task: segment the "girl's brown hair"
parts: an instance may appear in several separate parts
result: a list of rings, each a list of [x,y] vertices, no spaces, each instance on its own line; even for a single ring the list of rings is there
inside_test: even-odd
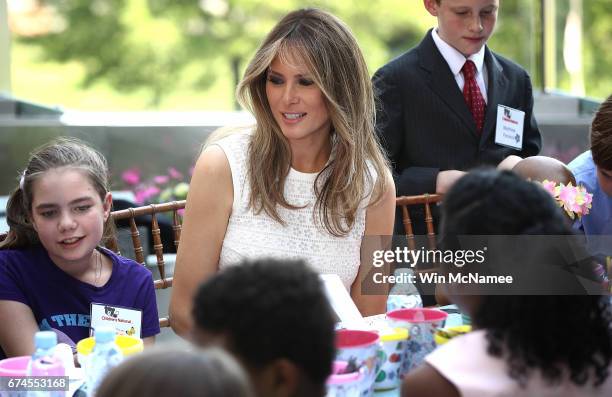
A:
[[[105,157],[100,153],[83,142],[75,138],[65,137],[60,137],[36,149],[30,154],[30,158],[26,167],[19,177],[19,184],[9,197],[6,212],[7,222],[10,229],[4,241],[0,242],[0,249],[17,248],[25,248],[40,242],[31,222],[31,207],[33,200],[33,183],[44,175],[46,171],[57,168],[66,167],[80,170],[87,176],[103,202],[108,191],[108,169]],[[109,238],[114,232],[113,222],[110,215],[105,223],[103,241]]]
[[[591,140],[591,149],[593,160],[596,166],[609,171],[612,170],[612,94],[603,102],[596,113],[592,123],[590,136]]]

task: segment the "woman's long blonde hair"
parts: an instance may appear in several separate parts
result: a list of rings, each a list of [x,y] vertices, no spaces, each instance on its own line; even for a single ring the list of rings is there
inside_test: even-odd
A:
[[[249,205],[257,213],[263,211],[282,224],[276,204],[292,209],[296,208],[287,201],[283,194],[285,181],[291,165],[291,153],[289,144],[271,112],[266,93],[266,81],[269,67],[276,57],[301,61],[310,73],[314,81],[323,93],[331,121],[334,144],[334,156],[318,176],[315,185],[316,196],[315,211],[324,226],[333,236],[346,236],[354,224],[357,211],[371,191],[367,187],[374,186],[374,202],[378,201],[386,187],[385,173],[389,166],[375,134],[375,107],[372,87],[367,67],[360,49],[349,28],[341,21],[329,13],[316,9],[302,9],[287,14],[270,32],[247,67],[244,77],[237,89],[237,98],[243,106],[253,113],[257,122],[248,150],[248,172],[251,191]],[[377,175],[375,186],[368,165],[369,160]]]

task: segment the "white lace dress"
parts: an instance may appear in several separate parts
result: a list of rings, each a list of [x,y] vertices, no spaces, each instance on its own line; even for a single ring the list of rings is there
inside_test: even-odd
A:
[[[223,243],[219,261],[219,268],[236,264],[246,258],[250,259],[264,257],[297,259],[303,257],[315,271],[321,274],[338,274],[348,291],[356,277],[360,264],[360,252],[361,240],[365,230],[366,207],[369,202],[372,186],[367,187],[368,194],[364,199],[356,215],[355,224],[346,237],[336,237],[330,234],[313,214],[315,199],[314,184],[317,174],[301,173],[291,168],[286,180],[284,194],[289,203],[303,208],[293,210],[278,206],[279,215],[286,222],[283,226],[263,212],[256,215],[248,206],[250,188],[247,179],[247,154],[250,135],[243,133],[228,136],[215,143],[223,150],[229,162],[232,176],[234,196],[231,214]],[[369,168],[375,184],[376,174],[371,164]]]

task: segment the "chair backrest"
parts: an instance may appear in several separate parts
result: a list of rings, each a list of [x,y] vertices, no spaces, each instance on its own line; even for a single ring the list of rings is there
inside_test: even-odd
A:
[[[436,239],[435,228],[432,215],[431,206],[441,202],[443,196],[439,194],[424,194],[422,195],[396,197],[396,206],[401,208],[403,224],[408,247],[411,251],[417,249],[416,245],[415,236],[413,229],[413,221],[408,207],[420,206],[424,206],[424,220],[426,228],[427,242],[429,250],[436,250]],[[417,271],[424,271],[429,272],[435,269],[430,268],[421,269],[417,265]]]
[[[157,267],[159,271],[160,279],[154,281],[155,289],[164,289],[172,286],[172,277],[166,277],[165,273],[164,248],[160,234],[160,229],[157,218],[157,214],[164,213],[172,213],[172,225],[174,241],[174,247],[178,249],[181,231],[181,220],[178,211],[185,208],[185,200],[166,203],[156,204],[121,210],[111,212],[111,216],[115,222],[127,219],[130,227],[130,233],[136,261],[144,266],[146,263],[140,235],[135,218],[140,216],[147,215],[151,215],[151,232],[153,244],[153,250],[156,256]],[[117,236],[115,236],[107,242],[106,247],[119,254]],[[169,319],[164,317],[160,319],[160,326],[165,327],[169,326]]]

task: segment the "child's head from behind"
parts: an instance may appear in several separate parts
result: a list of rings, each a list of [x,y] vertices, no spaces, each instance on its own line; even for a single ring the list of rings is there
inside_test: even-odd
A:
[[[508,289],[509,293],[477,296],[454,296],[450,299],[467,308],[475,325],[487,331],[488,353],[504,359],[508,364],[511,376],[518,381],[525,380],[533,369],[540,369],[545,379],[554,381],[566,375],[563,371],[569,369],[570,380],[579,385],[605,379],[605,372],[612,356],[612,321],[608,297],[570,292],[564,295],[522,295],[518,289]],[[539,236],[569,236],[571,232],[553,199],[543,188],[508,171],[483,170],[473,172],[458,181],[445,197],[441,230],[442,238],[465,235],[526,235],[535,239]],[[584,268],[588,275],[591,262],[575,260],[563,253],[551,257],[556,261],[546,264],[561,270]],[[565,288],[567,279],[562,271],[555,273],[550,266],[548,274],[533,274],[542,279],[541,286]],[[559,252],[551,239],[549,244],[537,244],[522,248],[536,259]],[[537,263],[531,262],[511,265],[531,267]],[[487,252],[487,260],[492,260]],[[550,240],[539,239],[545,243]]]
[[[438,22],[438,27],[437,31],[441,38],[448,44],[467,57],[480,51],[492,34],[496,24],[499,5],[499,0],[424,0],[425,7],[429,13],[437,18]]]
[[[226,268],[203,284],[196,294],[193,311],[195,323],[194,339],[198,345],[220,344],[234,354],[246,366],[258,396],[312,396],[323,395],[325,382],[330,373],[335,352],[334,343],[334,318],[318,276],[301,261],[263,259]]]
[[[6,248],[23,248],[39,242],[45,247],[51,256],[57,255],[61,258],[70,259],[74,256],[89,254],[102,238],[112,230],[110,217],[111,199],[108,189],[107,164],[105,158],[98,152],[77,139],[61,137],[32,151],[27,165],[20,178],[19,185],[11,195],[7,205],[7,221],[10,231],[2,246]]]
[[[590,135],[591,143],[591,151],[594,162],[597,168],[597,176],[599,185],[607,195],[612,196],[612,94],[601,105],[595,116],[591,126],[591,131]]]
[[[570,169],[562,162],[554,158],[545,156],[534,156],[532,157],[528,157],[518,162],[514,167],[512,171],[524,178],[534,181],[542,182],[546,180],[566,185],[571,182],[575,187],[576,181],[574,176]]]
[[[459,180],[444,199],[442,222],[441,226],[442,234],[461,235],[514,235],[523,234],[534,227],[546,225],[555,228],[554,233],[541,233],[545,234],[563,234],[566,230],[561,213],[550,195],[541,187],[525,180],[510,172],[499,172],[493,169],[485,169],[472,172]],[[487,221],[482,222],[485,216]]]
[[[193,351],[174,349],[155,349],[143,353],[127,360],[110,372],[105,378],[96,394],[99,397],[147,397],[151,396],[218,397],[232,396],[239,397],[251,397],[252,395],[245,373],[231,356],[219,349],[209,349],[202,351]]]

